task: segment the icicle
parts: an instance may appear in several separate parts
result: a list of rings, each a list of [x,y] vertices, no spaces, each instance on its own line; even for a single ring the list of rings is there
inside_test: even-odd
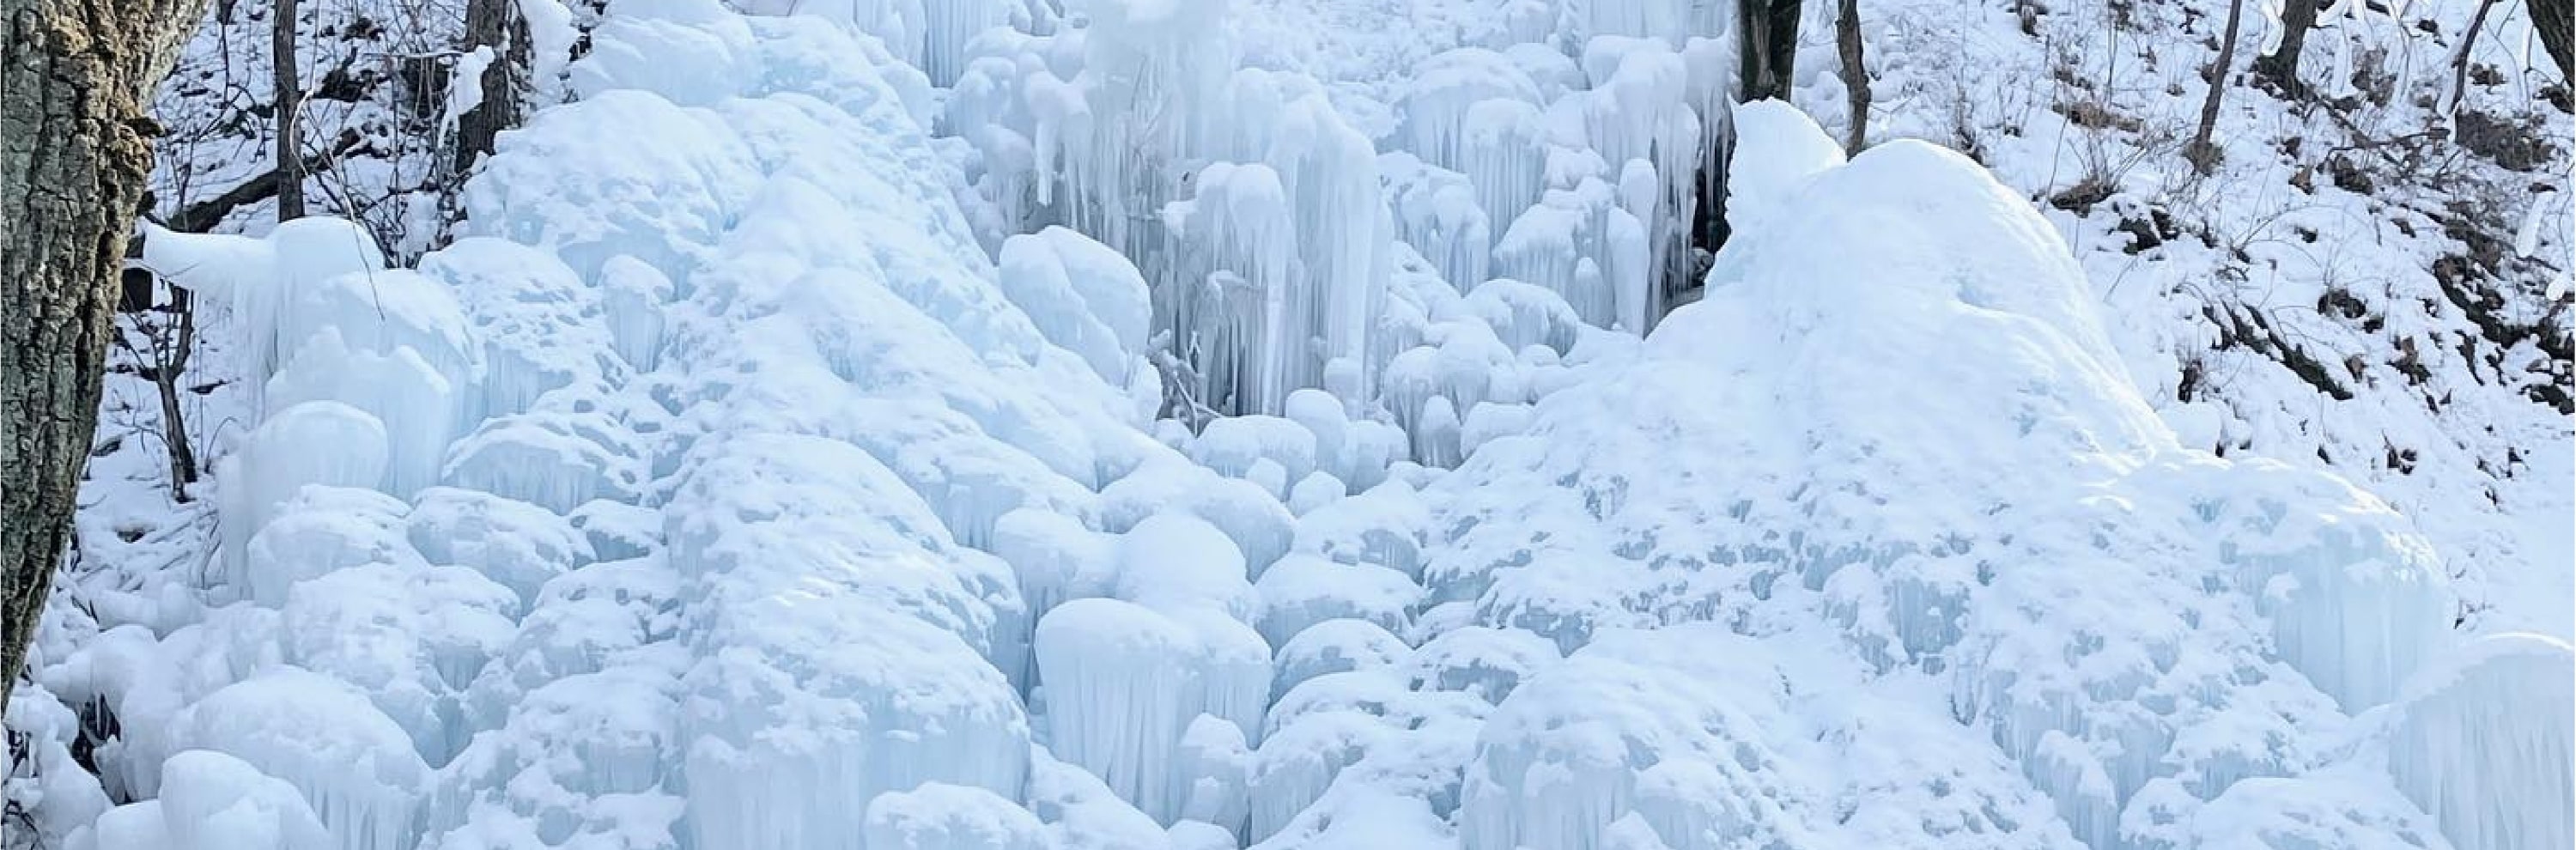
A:
[[[1186,628],[1143,606],[1111,599],[1083,599],[1059,605],[1039,623],[1036,642],[1038,663],[1045,682],[1051,747],[1061,757],[1101,778],[1113,792],[1160,822],[1170,822],[1180,814],[1187,790],[1179,785],[1179,747],[1189,723],[1201,713],[1195,695],[1204,687],[1194,661],[1199,651],[1197,638]]]
[[[1014,5],[1006,0],[925,0],[921,8],[925,18],[921,27],[922,48],[920,66],[933,86],[944,88],[952,87],[964,72],[970,42],[985,30],[1010,24]]]
[[[1408,149],[1423,160],[1441,168],[1464,170],[1466,159],[1464,137],[1470,126],[1469,115],[1481,102],[1496,99],[1516,101],[1535,106],[1542,102],[1537,84],[1501,53],[1479,48],[1460,48],[1434,55],[1416,66],[1403,102],[1405,135],[1410,141]]]
[[[1441,277],[1463,293],[1486,280],[1493,236],[1485,211],[1478,207],[1473,184],[1457,173],[1425,164],[1405,153],[1390,153],[1380,157],[1380,167],[1386,177],[1400,237],[1436,265]]]
[[[2400,791],[2434,817],[2454,847],[2523,850],[2564,847],[2576,841],[2576,810],[2568,805],[2576,786],[2571,774],[2571,755],[2576,753],[2576,652],[2562,641],[2537,635],[2509,634],[2486,637],[2460,649],[2455,660],[2418,678],[2398,705],[2390,738],[2389,767]]]
[[[1535,106],[1516,100],[1487,100],[1473,105],[1462,120],[1461,163],[1458,167],[1475,187],[1478,207],[1495,223],[1515,222],[1526,209],[1539,202],[1544,188],[1546,148],[1543,138],[1541,111]],[[1489,227],[1492,238],[1499,241],[1507,227]]]
[[[404,498],[436,482],[445,453],[455,436],[457,393],[446,377],[408,345],[396,348],[389,355],[371,351],[350,351],[337,329],[327,327],[310,339],[267,383],[265,402],[283,409],[310,401],[342,402],[364,412],[386,427],[387,467],[382,483],[386,493]]]

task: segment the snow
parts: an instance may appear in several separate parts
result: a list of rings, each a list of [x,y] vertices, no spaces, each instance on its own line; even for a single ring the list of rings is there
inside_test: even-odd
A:
[[[2565,427],[2507,407],[2509,356],[2452,352],[2461,312],[2388,288],[2358,295],[2465,400],[2420,416],[2374,349],[2345,364],[2365,422],[2297,411],[2313,394],[2213,339],[2170,285],[2265,260],[2279,277],[2314,271],[2262,240],[2204,254],[2177,237],[2128,290],[2094,243],[2111,220],[2033,206],[2033,152],[2074,137],[2049,109],[2005,134],[1974,114],[1937,127],[1938,88],[2046,69],[1927,64],[1920,40],[2020,39],[2008,18],[1907,0],[1871,20],[1874,145],[1844,150],[1840,66],[1812,9],[1790,102],[1730,103],[1735,21],[1714,5],[1673,0],[1081,0],[622,0],[603,9],[527,0],[542,108],[478,165],[442,238],[412,242],[322,216],[246,237],[146,230],[143,263],[207,298],[217,371],[208,505],[157,504],[137,449],[104,445],[84,499],[81,556],[7,719],[34,757],[6,786],[48,841],[79,848],[1325,850],[1329,848],[2542,848],[2576,842],[2565,567],[2567,519]],[[1691,247],[1709,156],[1733,157],[1722,251]],[[2195,43],[2100,96],[2194,88]],[[2248,116],[2230,113],[2229,182],[2275,165]],[[2513,254],[2547,265],[2553,207],[2515,206]],[[2390,32],[2332,36],[2336,85]],[[2242,386],[2177,386],[2177,366],[2237,365]],[[2197,32],[2147,3],[2136,26]],[[2151,221],[2130,186],[2100,204]]]

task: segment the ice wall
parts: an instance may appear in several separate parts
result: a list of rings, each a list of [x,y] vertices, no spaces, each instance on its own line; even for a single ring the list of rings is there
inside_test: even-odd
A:
[[[1004,216],[1003,230],[1023,232],[1058,223],[1086,233],[1135,261],[1152,285],[1155,345],[1190,366],[1186,393],[1220,412],[1278,413],[1291,390],[1323,386],[1335,362],[1367,375],[1371,327],[1380,311],[1395,225],[1380,187],[1375,147],[1342,117],[1311,78],[1242,67],[1223,2],[1176,4],[1100,0],[1075,6],[1088,24],[1060,35],[984,38],[947,105],[942,127],[973,144],[978,156],[971,173]]]
[[[2576,684],[2576,656],[2565,643],[2538,635],[2508,634],[2482,638],[2412,681],[2390,717],[2388,767],[2400,792],[2430,814],[2455,847],[2528,848],[2557,847],[2576,839],[2576,782],[2571,782],[2571,755],[2576,755]]]

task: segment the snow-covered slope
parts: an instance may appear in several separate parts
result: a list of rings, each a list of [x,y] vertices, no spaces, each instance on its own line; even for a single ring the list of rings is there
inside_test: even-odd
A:
[[[141,446],[103,446],[79,565],[8,714],[35,765],[9,786],[45,847],[441,850],[1700,848],[2555,848],[2576,841],[2576,664],[2557,600],[2495,600],[2506,589],[2563,587],[2564,518],[2534,511],[2570,440],[2516,377],[2427,350],[2459,404],[2412,412],[2413,385],[2363,388],[2311,423],[2273,415],[2318,394],[2275,360],[2196,351],[2190,317],[2149,321],[2092,244],[2124,190],[2083,213],[2033,202],[2027,149],[1996,169],[1927,142],[1893,138],[1850,158],[1807,114],[1777,102],[1728,107],[1728,17],[1691,1],[816,2],[616,0],[585,34],[556,104],[504,139],[460,194],[459,240],[393,269],[362,225],[308,218],[253,237],[149,233],[144,261],[208,300],[216,467],[198,502],[165,508]],[[1734,137],[1726,248],[1700,258],[1687,245],[1706,139]],[[1892,10],[1872,34],[1888,92],[1918,92],[1930,0]],[[2410,476],[2349,460],[2355,442],[2478,420],[2497,429],[2428,453]],[[2191,396],[2164,373],[2224,361],[2254,377]],[[2232,261],[2177,249],[2153,255],[2159,287]],[[1829,49],[1801,79],[1800,102],[1839,89]],[[1888,135],[1920,134],[1925,108],[1897,97]],[[2489,476],[2474,464],[2499,450],[2535,458]],[[2491,485],[2487,507],[2438,507],[2449,494]],[[2421,331],[2476,322],[2433,304]],[[2376,477],[2383,499],[2320,466]],[[1672,283],[1705,284],[1664,315]]]

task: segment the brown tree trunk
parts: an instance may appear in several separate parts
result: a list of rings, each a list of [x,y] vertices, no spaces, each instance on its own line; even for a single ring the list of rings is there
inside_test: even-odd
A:
[[[2240,30],[2243,0],[2230,0],[2218,57],[2209,74],[2208,86],[2193,139],[2186,147],[2184,153],[2198,174],[2210,174],[2221,158],[2213,142],[2214,128],[2219,114],[2222,98],[2232,72],[2235,51]],[[2305,4],[2308,0],[2288,0],[2293,5]]]
[[[1866,145],[1866,129],[1872,94],[1865,63],[1864,47],[1857,0],[1839,0],[1836,29],[1838,53],[1845,79],[1848,109],[1851,115],[1848,138],[1846,142],[1847,154],[1858,155]]]
[[[162,431],[174,502],[187,503],[193,498],[188,488],[199,480],[199,467],[186,421],[182,395],[184,382],[195,339],[195,304],[192,292],[171,286],[171,304],[154,311],[166,314],[147,330],[152,346],[151,357],[152,375],[160,402]]]
[[[2314,26],[2317,10],[2315,0],[2284,0],[2281,18],[2283,37],[2276,50],[2255,60],[2253,69],[2259,79],[2272,85],[2277,91],[2294,96],[2303,96],[2306,90],[2299,80],[2298,67],[2305,37]],[[2564,2],[2564,0],[2535,0],[2535,2]]]
[[[277,191],[275,201],[277,217],[280,222],[303,217],[306,213],[303,166],[300,141],[302,97],[297,36],[300,15],[299,0],[275,0],[272,16],[272,48],[274,109],[276,118],[275,161],[278,174]]]
[[[206,0],[0,0],[0,705],[17,677],[59,561],[69,546],[75,493],[94,429],[124,249],[151,165],[147,96],[173,62],[180,38],[196,25]]]
[[[2576,5],[2564,0],[2527,0],[2526,4],[2545,51],[2560,71],[2562,82],[2576,86],[2576,68],[2571,68],[2571,64],[2576,64],[2576,57],[2571,57],[2571,52],[2576,50]]]

